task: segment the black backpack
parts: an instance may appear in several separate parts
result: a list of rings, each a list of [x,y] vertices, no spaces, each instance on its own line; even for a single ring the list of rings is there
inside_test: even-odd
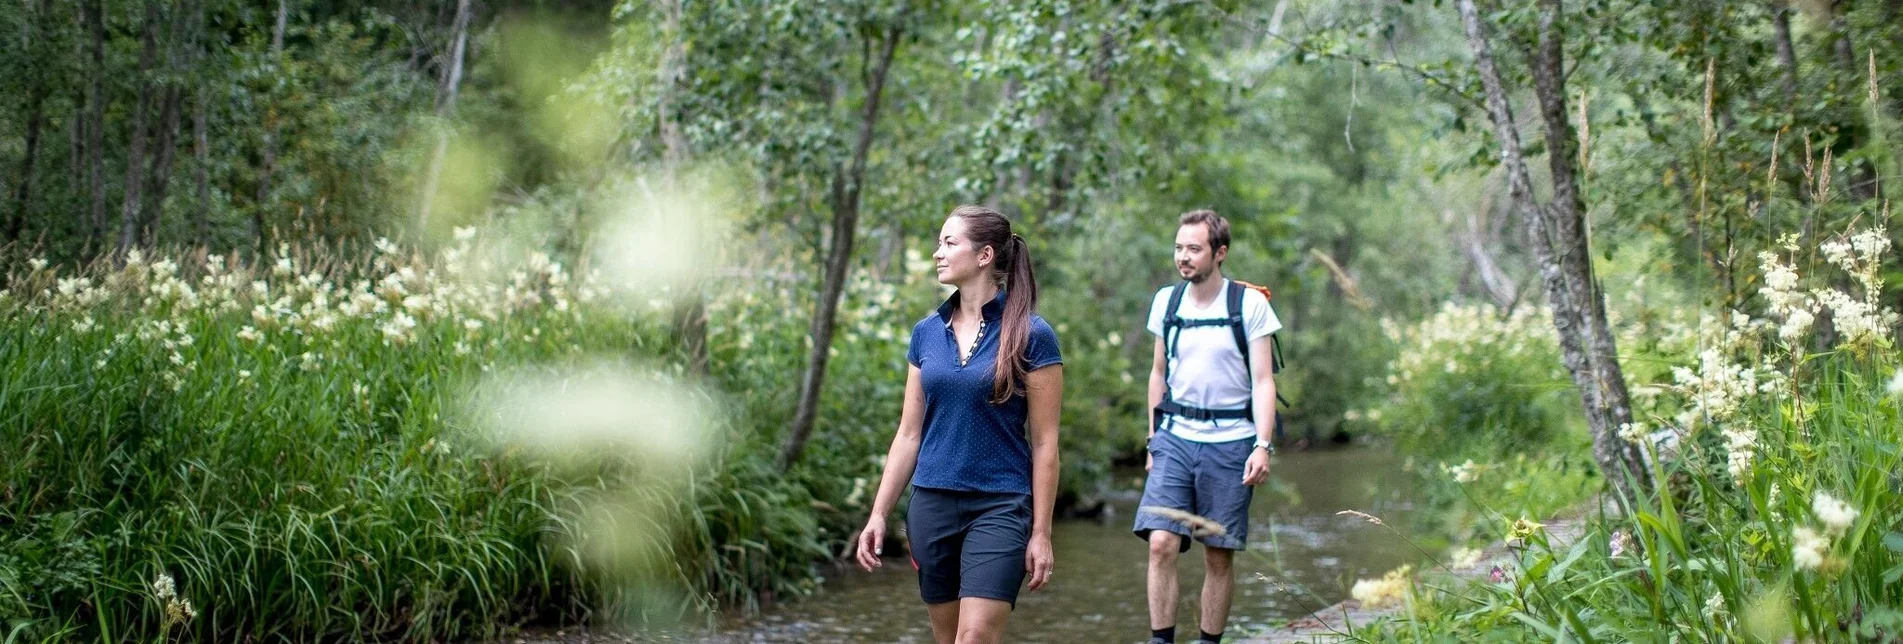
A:
[[[1230,280],[1225,292],[1228,317],[1187,319],[1177,315],[1189,282],[1180,282],[1172,289],[1162,321],[1165,350],[1164,364],[1165,396],[1156,408],[1155,421],[1160,428],[1165,414],[1198,420],[1253,419],[1253,398],[1241,408],[1229,409],[1209,409],[1185,405],[1176,401],[1168,388],[1171,360],[1176,356],[1177,338],[1183,329],[1208,326],[1229,326],[1238,350],[1242,356],[1246,372],[1252,374],[1247,336],[1242,313],[1242,300],[1247,289],[1259,290],[1267,299],[1271,294],[1268,288],[1237,280]],[[1272,350],[1271,373],[1279,373],[1284,365],[1278,335],[1270,334]],[[1285,409],[1290,405],[1278,390],[1276,399]]]

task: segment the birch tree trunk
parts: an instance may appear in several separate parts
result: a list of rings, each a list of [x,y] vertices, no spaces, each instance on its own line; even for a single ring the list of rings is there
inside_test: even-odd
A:
[[[1501,161],[1507,173],[1510,196],[1527,227],[1552,315],[1564,362],[1580,394],[1592,437],[1594,460],[1614,491],[1629,503],[1650,486],[1636,447],[1618,438],[1618,427],[1632,421],[1629,400],[1613,339],[1604,312],[1603,296],[1593,277],[1576,165],[1577,143],[1566,114],[1562,50],[1563,38],[1557,23],[1562,12],[1561,0],[1542,0],[1538,42],[1531,66],[1545,131],[1552,182],[1553,202],[1537,203],[1508,94],[1493,58],[1485,26],[1473,0],[1456,0],[1466,36],[1486,94],[1485,102],[1500,148]]]
[[[458,0],[457,8],[452,27],[451,59],[444,71],[436,108],[439,130],[435,147],[425,177],[418,209],[418,225],[426,228],[432,213],[433,200],[440,181],[440,174],[449,143],[448,120],[453,115],[462,75],[467,41],[467,32],[471,17],[471,0]]]

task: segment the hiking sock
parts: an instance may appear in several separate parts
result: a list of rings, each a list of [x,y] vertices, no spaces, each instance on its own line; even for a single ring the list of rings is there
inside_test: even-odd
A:
[[[1159,639],[1166,644],[1174,644],[1176,626],[1170,626],[1165,628],[1152,630],[1152,639]]]
[[[1201,631],[1200,639],[1208,642],[1211,644],[1221,644],[1222,634],[1218,633],[1212,634],[1206,631]]]

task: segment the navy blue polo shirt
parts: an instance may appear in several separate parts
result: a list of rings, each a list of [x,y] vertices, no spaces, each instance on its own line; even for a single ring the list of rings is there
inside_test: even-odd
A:
[[[950,324],[960,298],[956,292],[932,314],[915,325],[910,341],[907,360],[920,369],[925,404],[922,442],[912,483],[919,487],[949,490],[1030,494],[1031,459],[1027,425],[1028,401],[1022,392],[1000,405],[990,404],[999,345],[999,325],[1006,296],[1002,291],[981,309],[985,325],[977,348],[964,366],[957,363],[961,352]],[[1056,333],[1042,317],[1031,315],[1025,358],[1027,372],[1062,362]]]

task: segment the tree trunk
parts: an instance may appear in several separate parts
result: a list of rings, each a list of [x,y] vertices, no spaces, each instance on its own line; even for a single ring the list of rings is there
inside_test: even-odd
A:
[[[425,178],[418,211],[419,226],[427,227],[431,214],[433,198],[439,183],[442,166],[449,144],[448,120],[453,114],[462,75],[466,47],[468,26],[471,19],[471,0],[459,0],[452,27],[451,61],[445,69],[439,91],[436,109],[439,130],[437,140]]]
[[[659,67],[658,127],[663,146],[663,169],[669,190],[678,191],[682,189],[679,173],[692,160],[692,152],[681,125],[677,103],[686,71],[685,36],[683,32],[683,0],[655,0],[656,8],[662,13],[664,30],[669,40]],[[709,371],[708,341],[704,294],[701,284],[695,283],[684,289],[681,301],[676,303],[674,325],[686,356],[689,373],[699,378],[705,378]]]
[[[193,170],[195,189],[195,206],[192,221],[193,237],[197,244],[207,246],[211,244],[208,218],[210,213],[208,120],[207,81],[201,77],[194,77],[192,84]],[[201,65],[206,57],[205,33],[208,27],[205,0],[199,0],[195,5],[196,13],[190,59],[193,68]]]
[[[194,174],[196,206],[193,218],[193,229],[196,241],[201,244],[210,244],[210,235],[208,218],[210,213],[209,166],[208,124],[206,92],[202,84],[194,89],[193,130]]]
[[[120,227],[117,251],[121,257],[135,242],[144,176],[148,123],[154,85],[151,76],[157,60],[157,34],[159,19],[158,0],[146,0],[138,78],[138,95],[133,113],[126,167],[125,193],[122,202]]]
[[[1497,240],[1489,232],[1490,228],[1481,220],[1490,213],[1494,193],[1490,182],[1482,207],[1468,212],[1464,218],[1464,230],[1458,236],[1461,247],[1467,256],[1490,300],[1503,312],[1516,306],[1519,298],[1519,287],[1515,280],[1501,268],[1490,247]]]
[[[14,213],[6,225],[6,240],[12,242],[19,241],[30,212],[32,187],[35,179],[36,165],[44,122],[44,108],[46,89],[43,71],[36,70],[28,73],[33,75],[26,108],[27,114],[24,155],[17,181]]]
[[[90,252],[103,248],[107,239],[106,190],[105,186],[103,133],[105,122],[104,113],[107,100],[104,88],[104,78],[107,73],[104,55],[106,37],[103,0],[90,0],[82,3],[91,37],[90,42],[91,69],[87,103],[86,147],[88,180],[91,200],[87,226],[87,246]]]
[[[785,470],[797,462],[809,438],[815,422],[835,328],[837,308],[851,261],[868,156],[880,110],[882,94],[903,28],[892,24],[885,30],[875,66],[865,77],[866,95],[850,165],[843,169],[835,166],[830,203],[833,214],[831,241],[822,288],[810,329],[812,343],[808,366],[804,373],[799,404],[781,454],[780,467]]]
[[[157,156],[152,165],[139,225],[137,244],[148,247],[156,242],[156,231],[162,217],[164,202],[169,191],[170,180],[177,149],[176,139],[180,124],[183,96],[183,88],[174,86],[167,89],[162,100],[161,117],[154,149]]]
[[[25,110],[26,114],[25,147],[15,190],[15,208],[5,227],[5,239],[9,242],[16,242],[20,239],[26,223],[30,216],[32,192],[43,129],[45,100],[48,92],[45,63],[37,54],[36,47],[44,47],[44,43],[35,41],[41,26],[49,23],[44,16],[45,8],[36,0],[28,0],[24,5],[22,40],[22,54],[27,62],[28,87]]]
[[[1776,50],[1781,69],[1781,81],[1788,109],[1794,109],[1797,96],[1797,76],[1798,72],[1797,61],[1792,43],[1790,20],[1789,16],[1793,8],[1787,0],[1773,4],[1772,13]]]
[[[1588,241],[1585,236],[1583,199],[1577,186],[1576,141],[1566,114],[1561,36],[1556,25],[1561,11],[1560,0],[1542,0],[1539,42],[1531,68],[1545,126],[1553,185],[1553,203],[1537,204],[1507,92],[1494,63],[1485,28],[1473,0],[1456,0],[1465,31],[1486,95],[1486,105],[1498,139],[1513,203],[1525,221],[1536,254],[1565,363],[1579,391],[1593,439],[1594,458],[1609,484],[1625,501],[1632,502],[1648,483],[1637,449],[1617,438],[1617,427],[1632,420],[1625,384],[1604,312],[1603,297],[1593,282]]]
[[[262,256],[269,247],[267,217],[272,207],[272,187],[278,150],[277,135],[278,127],[274,101],[266,97],[266,121],[259,177],[253,205],[252,233],[257,245],[257,253]],[[270,56],[274,73],[281,71],[283,43],[288,24],[289,0],[279,0],[270,51]]]

